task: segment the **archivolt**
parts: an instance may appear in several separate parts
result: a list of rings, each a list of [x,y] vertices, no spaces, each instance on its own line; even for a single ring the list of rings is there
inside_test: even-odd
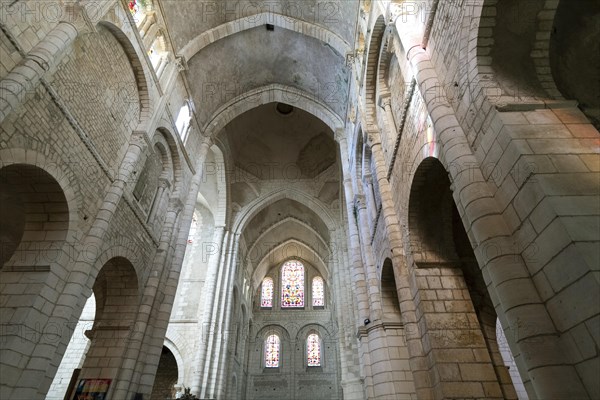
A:
[[[289,86],[278,84],[273,84],[255,89],[238,96],[225,104],[218,109],[210,120],[203,128],[204,135],[213,139],[229,122],[245,112],[262,105],[274,102],[283,102],[299,108],[311,114],[320,119],[329,126],[332,131],[343,128],[344,124],[342,118],[339,116],[330,108],[315,97],[305,92]]]
[[[210,30],[206,31],[190,41],[182,50],[181,54],[188,60],[204,48],[213,43],[228,36],[269,23],[281,28],[287,29],[319,40],[329,45],[343,57],[351,50],[350,45],[334,33],[322,27],[284,15],[273,13],[260,13],[228,22]]]
[[[292,199],[308,207],[315,212],[330,231],[335,230],[336,226],[335,221],[321,202],[301,191],[291,188],[279,189],[262,198],[257,199],[246,208],[237,218],[233,225],[232,232],[241,232],[252,218],[259,212],[270,205],[282,199]]]

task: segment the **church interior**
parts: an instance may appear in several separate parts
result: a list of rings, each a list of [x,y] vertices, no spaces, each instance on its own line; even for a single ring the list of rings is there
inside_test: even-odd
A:
[[[476,399],[547,400],[600,399],[600,31],[600,2],[587,0],[1,0],[0,13],[0,400],[328,399]]]

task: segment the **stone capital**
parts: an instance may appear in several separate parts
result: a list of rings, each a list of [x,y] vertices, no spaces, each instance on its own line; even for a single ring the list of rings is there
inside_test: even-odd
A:
[[[366,200],[364,195],[360,194],[356,194],[354,197],[354,202],[353,202],[356,209],[365,209],[366,207]]]
[[[86,34],[93,33],[97,31],[94,23],[88,13],[84,5],[79,1],[75,2],[66,2],[63,7],[63,17],[61,21],[70,24],[77,30],[78,34]]]
[[[389,94],[382,94],[384,95],[380,95],[378,102],[380,107],[386,109],[387,112],[390,108],[391,110],[391,95]]]
[[[181,72],[182,71],[188,70],[188,66],[187,61],[183,55],[179,54],[175,56],[175,64],[177,68],[177,70]]]
[[[350,52],[346,54],[346,65],[348,68],[352,68],[356,60],[356,55],[352,52]]]

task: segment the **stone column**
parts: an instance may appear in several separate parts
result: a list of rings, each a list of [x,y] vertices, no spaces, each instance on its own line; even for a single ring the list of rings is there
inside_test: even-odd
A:
[[[145,284],[142,300],[137,312],[135,323],[131,328],[126,351],[122,358],[120,367],[113,383],[114,390],[112,397],[117,398],[126,398],[137,391],[137,386],[133,381],[134,373],[141,365],[140,355],[142,347],[151,337],[152,325],[148,322],[161,306],[162,298],[159,294],[164,284],[167,269],[165,265],[169,254],[169,247],[173,233],[176,228],[176,223],[182,207],[180,202],[176,200],[167,213],[159,245],[153,262],[153,266],[149,277]]]
[[[224,339],[221,346],[222,347],[221,356],[216,364],[218,368],[218,372],[216,380],[216,388],[214,394],[217,398],[222,398],[226,393],[225,371],[228,370],[228,364],[233,358],[233,353],[230,357],[228,354],[232,339],[237,340],[235,333],[232,335],[231,323],[232,317],[236,312],[233,308],[233,289],[236,278],[238,267],[238,260],[239,242],[240,234],[236,233],[233,240],[233,253],[229,267],[230,271],[229,281],[227,285],[227,303],[224,310],[225,316],[225,321],[223,325],[223,329],[225,333]],[[242,294],[240,292],[240,304]]]
[[[355,293],[357,310],[356,321],[356,327],[362,326],[364,320],[369,317],[370,313],[365,275],[360,254],[360,241],[358,236],[357,219],[357,215],[354,209],[354,195],[352,187],[350,168],[346,159],[348,152],[346,138],[338,139],[342,156],[344,197],[345,197],[348,222],[348,249],[351,268],[353,292]]]
[[[222,327],[220,318],[222,309],[222,296],[224,296],[224,282],[226,279],[226,266],[228,262],[227,254],[231,254],[231,249],[233,241],[231,233],[226,230],[224,236],[223,245],[220,250],[220,261],[214,277],[214,290],[212,294],[212,302],[206,302],[210,316],[205,322],[208,322],[210,331],[207,342],[203,346],[205,358],[201,360],[202,376],[200,398],[207,398],[214,388],[214,380],[213,367],[214,353],[217,352],[216,347],[216,343],[221,334]]]
[[[0,124],[23,103],[27,94],[32,92],[47,73],[60,63],[64,56],[68,53],[67,49],[72,45],[79,33],[85,33],[94,31],[94,25],[87,15],[85,9],[77,2],[64,5],[62,11],[62,15],[67,16],[70,21],[62,21],[43,38],[29,53],[24,55],[22,61],[10,71],[6,77],[0,81]]]
[[[164,200],[164,196],[166,189],[170,187],[170,182],[166,179],[163,178],[159,179],[159,183],[155,197],[155,199],[152,205],[151,210],[148,217],[148,221],[149,225],[154,226],[154,220],[158,211],[162,209],[162,204]]]
[[[200,331],[198,342],[197,354],[194,363],[195,369],[193,373],[191,391],[195,394],[199,396],[205,373],[204,368],[208,346],[212,337],[214,327],[211,326],[213,313],[213,305],[216,294],[217,284],[217,277],[221,260],[223,256],[223,250],[211,255],[209,265],[206,277],[205,308],[199,319]],[[214,235],[215,243],[219,246],[219,250],[224,247],[228,240],[228,234],[225,230],[225,226],[216,226]]]
[[[229,244],[226,251],[225,260],[221,269],[222,273],[222,277],[220,281],[220,285],[218,290],[219,298],[218,302],[215,302],[216,309],[214,321],[218,329],[217,333],[214,337],[214,341],[212,344],[212,353],[211,357],[208,361],[210,366],[206,389],[206,396],[211,397],[215,397],[215,393],[218,382],[217,383],[221,353],[225,345],[224,343],[228,338],[228,333],[225,321],[228,311],[228,304],[230,296],[232,296],[232,286],[230,285],[232,278],[232,274],[234,267],[232,264],[232,257],[235,247],[237,235],[231,234],[229,237]]]
[[[398,132],[396,123],[391,106],[391,95],[387,94],[380,97],[379,100],[379,105],[384,111],[384,119],[385,131],[383,132],[382,139],[385,138],[382,142],[385,159],[387,163],[383,165],[389,165],[393,155],[396,150],[395,147],[396,137],[399,133]]]
[[[371,232],[373,231],[374,224],[377,217],[377,208],[374,195],[373,180],[372,174],[368,171],[366,174],[363,167],[363,173],[362,182],[365,188],[366,205],[368,209],[368,221]]]
[[[130,179],[141,154],[146,145],[144,137],[145,132],[134,132],[131,137],[129,146],[114,180],[109,188],[87,235],[79,246],[71,252],[76,258],[69,274],[64,279],[65,284],[48,314],[50,316],[46,325],[61,327],[59,340],[53,337],[49,340],[39,341],[36,345],[24,350],[21,355],[21,362],[25,363],[34,362],[38,365],[44,365],[44,373],[40,378],[40,370],[26,369],[18,376],[11,377],[7,376],[3,377],[2,393],[6,393],[10,398],[44,398],[59,365],[72,333],[71,328],[76,326],[78,318],[91,292],[90,276],[95,276],[94,262],[99,255],[92,251],[100,249],[113,219],[118,205],[122,198],[125,190],[126,184]],[[20,348],[15,344],[21,341],[19,336],[13,337],[3,337],[4,342],[3,349],[11,349]],[[4,356],[0,353],[0,363],[13,356]],[[20,383],[16,389],[18,381],[29,382],[30,386]],[[75,304],[73,298],[80,300]]]
[[[427,366],[427,361],[424,353],[418,326],[416,308],[413,298],[414,288],[411,288],[409,275],[405,259],[400,222],[396,213],[390,185],[387,179],[386,165],[381,147],[379,132],[369,132],[368,136],[375,167],[375,175],[379,185],[382,207],[382,219],[388,238],[394,269],[394,274],[403,324],[409,351],[411,368],[415,387],[425,392],[431,387]]]

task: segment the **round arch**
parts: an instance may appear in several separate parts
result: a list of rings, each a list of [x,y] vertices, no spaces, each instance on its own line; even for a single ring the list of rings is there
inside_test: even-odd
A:
[[[351,50],[350,45],[334,33],[320,26],[285,15],[269,12],[264,12],[245,17],[225,23],[217,27],[204,32],[187,43],[182,49],[181,54],[187,60],[189,60],[204,48],[213,43],[219,40],[238,33],[263,25],[267,22],[277,27],[290,30],[319,40],[331,46],[338,53],[343,56]]]
[[[173,341],[166,337],[163,345],[172,353],[175,358],[177,365],[178,373],[177,386],[183,386],[185,381],[184,370],[183,365],[184,367],[184,361],[178,348]]]
[[[157,142],[163,141],[167,145],[170,161],[170,167],[173,172],[175,191],[179,190],[182,177],[182,162],[179,148],[176,140],[171,130],[163,126],[159,126],[156,130],[152,138],[151,142],[154,146]]]
[[[377,18],[371,31],[371,35],[369,45],[367,52],[367,57],[365,65],[367,66],[365,81],[365,89],[366,93],[365,100],[366,122],[370,130],[372,125],[376,125],[376,105],[378,70],[379,60],[383,44],[383,40],[386,29],[386,24],[384,16],[381,13]],[[376,62],[371,62],[373,60]]]
[[[123,28],[127,25],[120,20],[115,16],[115,20],[102,20],[97,24],[107,29],[112,34],[122,47],[130,63],[135,76],[138,93],[138,100],[140,108],[139,119],[140,130],[146,127],[152,117],[151,108],[151,101],[148,100],[144,101],[141,99],[151,99],[149,87],[149,73],[144,69],[144,65],[141,61],[144,57],[137,47],[135,47],[129,37],[134,35],[132,31],[129,35]],[[124,16],[122,18],[127,19]]]

